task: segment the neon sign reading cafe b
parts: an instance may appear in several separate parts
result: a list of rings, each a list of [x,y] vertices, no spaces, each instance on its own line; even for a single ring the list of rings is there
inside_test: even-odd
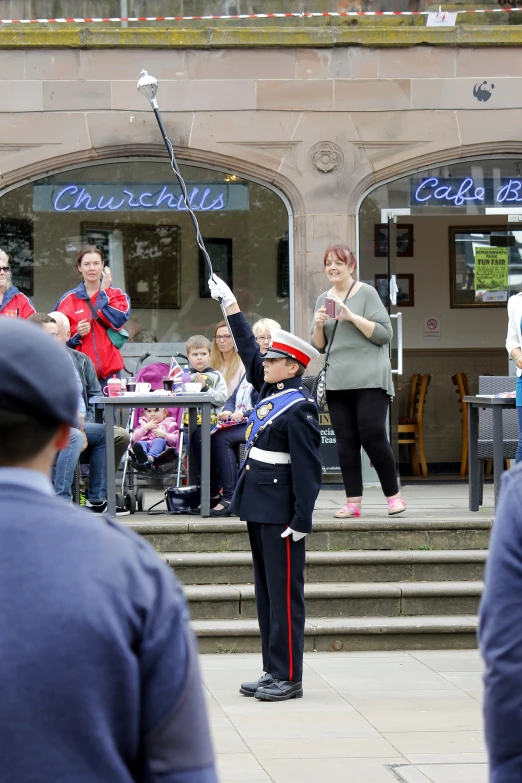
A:
[[[410,206],[435,207],[464,207],[468,206],[485,207],[498,207],[511,205],[522,204],[522,179],[511,178],[495,179],[482,179],[477,183],[472,177],[460,178],[447,178],[429,177],[421,180],[415,179],[410,180]]]

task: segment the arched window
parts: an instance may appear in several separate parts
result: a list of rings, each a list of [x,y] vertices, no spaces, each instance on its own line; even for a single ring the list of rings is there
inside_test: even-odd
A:
[[[137,341],[184,342],[192,333],[212,334],[214,324],[222,318],[218,306],[209,297],[206,268],[197,246],[193,226],[180,198],[181,193],[167,162],[122,159],[62,171],[11,189],[0,197],[0,246],[10,255],[15,285],[32,298],[37,310],[50,311],[62,294],[79,283],[74,260],[83,243],[100,245],[112,270],[114,284],[123,288],[132,300],[132,319],[127,326],[130,333],[137,332]],[[289,244],[289,210],[280,196],[266,186],[225,172],[190,164],[180,167],[216,272],[230,282],[250,323],[263,316],[278,320],[284,328],[290,327]]]

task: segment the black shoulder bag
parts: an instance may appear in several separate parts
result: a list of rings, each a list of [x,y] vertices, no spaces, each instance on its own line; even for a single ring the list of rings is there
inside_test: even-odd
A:
[[[312,394],[318,406],[321,407],[326,403],[326,375],[329,363],[329,357],[332,344],[339,323],[338,319],[334,326],[331,338],[328,344],[323,365],[323,366],[316,377],[312,389]],[[356,282],[354,280],[343,302],[345,304]]]

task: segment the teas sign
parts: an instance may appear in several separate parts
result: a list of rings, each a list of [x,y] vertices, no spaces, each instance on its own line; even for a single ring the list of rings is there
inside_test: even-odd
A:
[[[323,475],[341,474],[336,438],[334,431],[331,425],[330,416],[327,404],[319,408],[319,427],[321,434],[321,440],[320,453],[322,464]]]

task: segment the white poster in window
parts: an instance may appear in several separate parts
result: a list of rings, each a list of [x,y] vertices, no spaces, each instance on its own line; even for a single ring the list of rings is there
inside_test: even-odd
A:
[[[440,321],[440,316],[432,316],[424,318],[424,340],[441,340]]]

